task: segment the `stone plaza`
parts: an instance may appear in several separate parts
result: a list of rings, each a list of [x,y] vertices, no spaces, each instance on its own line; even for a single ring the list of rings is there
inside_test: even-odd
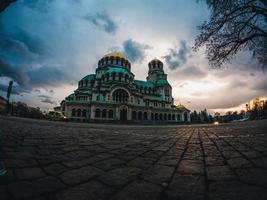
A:
[[[0,200],[22,199],[33,200],[99,200],[103,199],[134,200],[165,200],[180,199],[185,200],[189,199],[206,200],[267,200],[267,120],[212,125],[184,125],[150,126],[114,124],[102,124],[55,122],[15,118],[0,117],[1,145],[1,157],[7,169],[7,174],[0,177]]]

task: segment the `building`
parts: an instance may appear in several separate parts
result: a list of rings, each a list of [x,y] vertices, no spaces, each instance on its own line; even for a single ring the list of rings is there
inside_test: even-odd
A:
[[[164,73],[163,64],[160,60],[155,59],[148,63],[148,75],[145,81],[135,80],[135,76],[131,71],[131,64],[127,58],[122,54],[113,51],[112,53],[106,54],[103,58],[99,60],[95,74],[90,74],[81,79],[78,83],[78,88],[61,102],[61,107],[62,113],[72,120],[79,121],[118,120],[126,121],[169,122],[183,122],[190,121],[189,114],[190,111],[181,105],[175,106],[172,97],[172,88],[167,79],[167,74]]]
[[[0,113],[4,113],[6,110],[7,101],[4,97],[0,96]]]

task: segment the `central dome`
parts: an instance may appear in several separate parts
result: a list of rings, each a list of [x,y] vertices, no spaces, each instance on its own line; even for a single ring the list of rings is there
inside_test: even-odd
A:
[[[122,58],[126,60],[128,60],[128,58],[124,55],[122,53],[116,52],[113,52],[109,53],[103,56],[106,57],[117,57]]]
[[[115,52],[111,52],[106,54],[99,60],[98,65],[98,69],[103,69],[107,67],[118,67],[125,68],[130,71],[131,67],[131,64],[126,56],[121,53]]]

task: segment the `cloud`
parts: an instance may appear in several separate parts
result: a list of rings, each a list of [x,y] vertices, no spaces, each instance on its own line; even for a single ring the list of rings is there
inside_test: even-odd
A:
[[[198,81],[204,78],[208,75],[208,72],[205,71],[198,66],[190,65],[188,66],[183,66],[179,68],[171,73],[168,74],[168,77],[172,80],[176,81],[191,80],[198,80]],[[184,84],[179,84],[178,86],[181,88],[185,86]]]
[[[23,88],[18,85],[13,85],[12,88],[11,94],[20,95],[18,94],[25,93],[29,93],[29,91]],[[7,85],[0,83],[0,91],[2,91],[6,93],[8,89],[8,85]]]
[[[103,30],[108,33],[113,34],[117,31],[118,27],[118,26],[115,22],[115,21],[111,19],[109,15],[105,12],[100,12],[102,13],[97,13],[93,15],[89,14],[88,14],[83,18],[85,19],[93,24],[97,27]]]
[[[5,61],[0,57],[0,76],[5,76],[13,79],[19,84],[24,87],[27,87],[29,79],[27,75],[25,70],[22,69],[24,68],[17,68],[12,65],[11,65]]]
[[[186,63],[188,54],[190,51],[189,47],[188,47],[186,42],[184,41],[180,41],[179,49],[170,48],[168,54],[164,56],[163,57],[165,61],[171,70],[175,70],[176,69],[182,65]]]
[[[70,82],[71,78],[68,74],[64,73],[63,70],[58,67],[43,66],[37,69],[31,70],[27,72],[29,79],[29,83],[30,85],[35,87],[56,86],[63,83]]]
[[[57,102],[52,99],[52,97],[45,95],[38,95],[38,96],[41,100],[42,103],[52,104],[53,105],[57,105]]]
[[[144,60],[145,56],[145,50],[151,48],[149,45],[145,45],[137,42],[131,39],[129,39],[123,42],[123,51],[126,56],[131,60],[129,61],[135,62],[139,62],[143,60]]]
[[[261,79],[257,81],[256,82],[252,87],[252,89],[257,90],[262,90],[267,91],[267,79],[265,78],[266,79]]]

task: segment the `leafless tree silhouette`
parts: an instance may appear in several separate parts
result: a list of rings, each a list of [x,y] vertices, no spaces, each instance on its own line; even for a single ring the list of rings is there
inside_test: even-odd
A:
[[[211,11],[211,15],[208,21],[204,22],[199,28],[201,33],[197,36],[194,49],[197,50],[202,46],[206,45],[206,54],[211,66],[217,68],[222,66],[222,64],[229,62],[238,51],[243,50],[248,50],[252,52],[253,58],[256,58],[265,70],[267,66],[267,0],[205,0]]]

